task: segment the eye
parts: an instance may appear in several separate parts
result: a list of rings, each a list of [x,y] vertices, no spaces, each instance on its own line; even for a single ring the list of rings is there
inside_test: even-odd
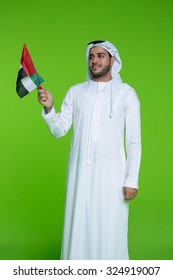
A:
[[[98,57],[99,58],[103,58],[105,56],[103,54],[99,54]]]

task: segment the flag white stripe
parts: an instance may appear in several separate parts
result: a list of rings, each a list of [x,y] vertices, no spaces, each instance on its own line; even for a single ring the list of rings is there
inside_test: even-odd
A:
[[[23,78],[22,77],[21,81],[23,85],[26,89],[29,93],[30,92],[36,88],[37,86],[31,79],[29,76],[27,76]]]

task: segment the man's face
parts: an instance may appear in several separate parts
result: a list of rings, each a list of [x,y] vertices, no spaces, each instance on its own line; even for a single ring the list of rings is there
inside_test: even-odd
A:
[[[89,68],[91,73],[94,78],[103,78],[107,76],[111,77],[111,69],[114,59],[113,57],[110,57],[108,53],[104,48],[96,46],[96,47],[91,48],[89,55]]]

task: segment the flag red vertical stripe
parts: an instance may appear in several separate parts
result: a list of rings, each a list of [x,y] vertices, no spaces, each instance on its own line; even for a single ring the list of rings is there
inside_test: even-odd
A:
[[[22,53],[21,62],[21,63],[23,67],[27,74],[28,75],[30,75],[36,73],[36,70],[31,58],[31,57],[25,44],[24,45]]]

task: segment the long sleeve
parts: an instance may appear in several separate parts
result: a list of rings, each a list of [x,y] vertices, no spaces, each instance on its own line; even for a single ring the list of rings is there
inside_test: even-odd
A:
[[[59,138],[63,136],[67,133],[71,126],[73,118],[73,95],[71,89],[67,92],[67,93],[65,97],[61,106],[61,111],[60,113],[56,113],[54,106],[51,111],[47,114],[46,115],[43,109],[42,116],[48,127],[51,133],[57,138]]]
[[[140,104],[137,96],[134,90],[132,88],[128,94],[128,96],[126,102],[125,121],[126,143],[126,151],[127,157],[126,174],[125,179],[124,186],[135,188],[138,188],[138,180],[139,172],[141,157],[141,139],[140,118]]]

